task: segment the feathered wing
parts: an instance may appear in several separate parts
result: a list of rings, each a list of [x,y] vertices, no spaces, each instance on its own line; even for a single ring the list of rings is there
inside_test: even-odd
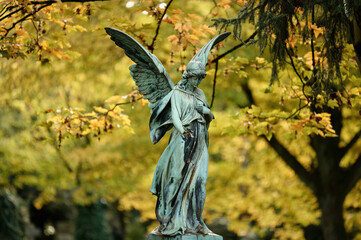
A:
[[[232,33],[228,32],[225,32],[215,37],[211,40],[198,51],[195,55],[190,62],[194,61],[198,61],[202,63],[205,67],[206,66],[208,58],[209,53],[214,46],[225,39],[226,38]]]
[[[174,87],[169,75],[157,57],[151,53],[133,38],[122,31],[112,28],[106,27],[105,30],[109,34],[116,45],[124,49],[126,55],[136,63],[136,64],[129,67],[132,76],[137,86],[139,91],[143,96],[146,99],[150,102],[149,106],[152,110]]]

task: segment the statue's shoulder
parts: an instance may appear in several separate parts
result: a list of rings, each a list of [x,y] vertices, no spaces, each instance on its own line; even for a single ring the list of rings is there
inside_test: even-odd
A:
[[[176,85],[173,89],[173,94],[179,95],[188,94],[190,93],[187,91],[182,87],[178,85]]]
[[[195,93],[199,96],[204,99],[206,99],[205,95],[203,91],[204,90],[199,89],[201,88],[196,88]]]
[[[203,93],[203,89],[202,91],[201,89],[197,87],[196,89],[196,93],[202,96],[205,96],[204,91]]]

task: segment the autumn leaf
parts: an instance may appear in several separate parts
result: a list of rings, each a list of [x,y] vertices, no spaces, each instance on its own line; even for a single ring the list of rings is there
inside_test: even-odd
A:
[[[333,109],[339,107],[338,102],[336,99],[331,99],[327,102],[327,106],[328,106]]]
[[[200,39],[196,36],[191,34],[191,35],[188,36],[187,39],[193,41],[197,41]]]
[[[222,0],[221,2],[217,3],[218,8],[219,7],[223,7],[225,9],[229,9],[230,8],[231,0]]]
[[[106,113],[109,111],[106,109],[101,107],[95,106],[92,107],[96,110],[94,111],[96,111],[100,113]]]
[[[183,11],[179,9],[173,9],[172,12],[174,15],[182,15],[183,13]]]
[[[298,41],[298,37],[294,36],[296,35],[294,34],[290,35],[289,37],[286,41],[287,47],[292,47],[293,49]]]
[[[211,28],[205,25],[203,25],[200,27],[201,31],[203,31],[207,33],[211,33],[209,34],[214,35],[216,32],[217,31],[213,28]]]
[[[201,21],[202,19],[203,18],[198,15],[194,14],[187,14],[189,18],[195,21]]]
[[[178,37],[176,35],[172,35],[167,38],[169,42],[171,42],[173,44],[177,44],[179,41]]]
[[[123,98],[123,97],[119,95],[114,95],[116,96],[112,96],[105,100],[105,103],[116,103],[120,102]]]
[[[96,118],[97,116],[97,115],[94,111],[90,113],[85,113],[84,116],[87,117],[92,117]]]

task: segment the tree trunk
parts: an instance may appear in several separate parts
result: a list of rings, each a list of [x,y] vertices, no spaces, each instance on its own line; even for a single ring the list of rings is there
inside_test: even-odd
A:
[[[322,196],[318,199],[319,203],[322,213],[321,222],[323,234],[325,240],[347,240],[347,236],[346,231],[344,226],[343,211],[343,206],[344,198],[337,193],[335,194],[326,194]]]

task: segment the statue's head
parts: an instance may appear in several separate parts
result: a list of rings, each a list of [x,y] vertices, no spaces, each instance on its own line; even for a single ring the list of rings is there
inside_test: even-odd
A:
[[[201,62],[197,61],[191,61],[187,66],[185,71],[183,74],[183,79],[182,79],[184,83],[187,82],[192,86],[197,88],[203,78],[205,78],[206,74],[205,67]]]
[[[205,66],[199,61],[191,61],[187,66],[185,71],[183,74],[183,78],[185,78],[187,79],[191,77],[198,76],[202,76],[202,80],[206,75]]]

